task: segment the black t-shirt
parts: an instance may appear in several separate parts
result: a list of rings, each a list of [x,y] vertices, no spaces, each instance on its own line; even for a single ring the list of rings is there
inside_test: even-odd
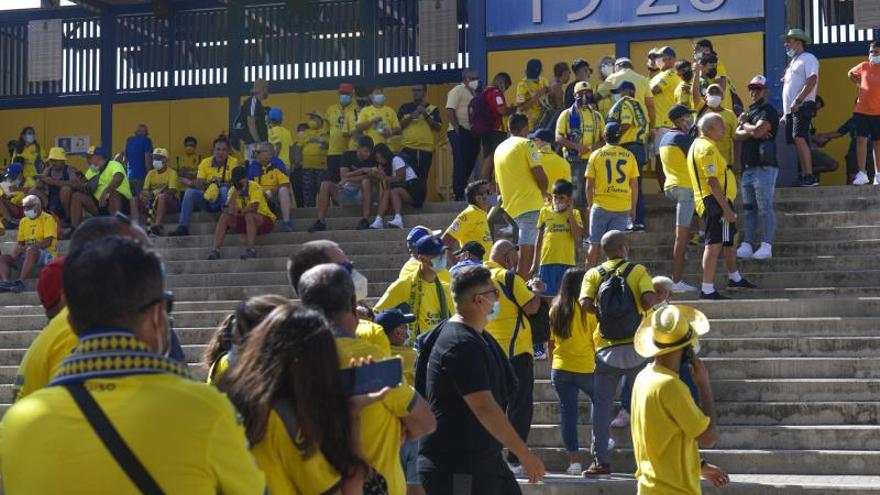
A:
[[[266,118],[266,110],[257,96],[252,96],[244,100],[240,111],[243,118],[244,129],[241,135],[243,141],[247,144],[258,142],[264,142],[268,141],[268,130]],[[247,121],[248,117],[254,117],[258,136],[252,136],[250,129],[247,125]]]
[[[764,141],[771,141],[775,140],[779,124],[779,115],[775,108],[765,101],[762,105],[748,107],[746,122],[752,125],[756,124],[762,120],[766,121],[770,124],[771,128],[770,132],[766,138],[761,140],[753,138],[750,138],[744,141],[742,147],[742,163],[744,168],[748,168],[768,165],[777,166],[775,158],[772,160],[766,160],[762,163],[760,151],[760,144]]]
[[[515,387],[515,379],[502,349],[488,332],[478,332],[464,324],[448,320],[443,325],[439,336],[429,352],[425,384],[425,397],[437,420],[437,429],[422,439],[420,445],[419,471],[448,471],[463,473],[503,474],[507,467],[501,456],[502,446],[482,425],[463,399],[466,394],[489,390],[502,409],[506,408],[507,399]]]

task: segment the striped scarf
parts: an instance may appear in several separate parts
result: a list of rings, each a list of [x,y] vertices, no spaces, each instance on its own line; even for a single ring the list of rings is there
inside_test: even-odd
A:
[[[192,378],[185,366],[172,358],[154,352],[127,330],[112,328],[90,330],[80,338],[80,343],[63,362],[49,386],[83,382],[91,379],[150,374],[174,374],[188,379]]]

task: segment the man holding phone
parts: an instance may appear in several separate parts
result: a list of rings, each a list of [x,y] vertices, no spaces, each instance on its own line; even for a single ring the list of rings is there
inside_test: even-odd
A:
[[[505,495],[522,493],[516,480],[502,457],[502,447],[516,454],[532,483],[542,480],[545,470],[543,463],[531,452],[505,415],[504,406],[518,382],[505,353],[485,328],[498,313],[500,292],[493,282],[491,270],[480,265],[458,270],[452,282],[452,291],[457,314],[418,339],[419,357],[416,366],[416,387],[426,398],[437,419],[437,429],[423,438],[420,445],[419,470],[424,488],[428,495]]]

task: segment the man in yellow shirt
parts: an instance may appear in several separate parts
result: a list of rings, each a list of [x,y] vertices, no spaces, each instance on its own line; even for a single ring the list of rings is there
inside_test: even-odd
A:
[[[691,62],[687,60],[680,60],[675,64],[675,68],[679,77],[680,81],[674,92],[674,99],[675,103],[680,104],[691,110],[694,110],[694,102],[692,92],[692,85],[694,74]]]
[[[163,220],[166,213],[176,213],[179,209],[178,193],[180,180],[176,171],[168,165],[169,153],[165,148],[157,148],[152,152],[151,168],[147,174],[140,194],[132,199],[132,218],[135,222],[139,222],[139,214],[147,214],[146,229],[150,234],[157,236],[163,235]]]
[[[39,269],[51,262],[57,255],[56,245],[58,236],[58,227],[55,217],[43,210],[40,200],[36,195],[27,195],[23,201],[24,217],[19,224],[17,238],[17,245],[11,255],[0,256],[0,291],[22,292],[25,288],[23,280],[29,276],[32,269]],[[19,276],[15,282],[10,281],[12,269],[20,267]]]
[[[720,152],[727,162],[729,166],[739,169],[739,159],[737,147],[734,146],[734,135],[739,123],[738,119],[735,113],[728,108],[722,106],[722,90],[719,85],[713,84],[708,87],[706,93],[706,102],[698,112],[697,119],[708,113],[713,113],[719,115],[723,120],[725,127],[725,133],[723,137],[717,144]]]
[[[0,473],[6,493],[61,493],[79,495],[102,493],[169,493],[257,495],[264,493],[265,480],[248,449],[244,431],[229,400],[212,386],[191,380],[184,365],[166,356],[171,344],[171,294],[165,291],[164,271],[159,256],[133,240],[113,236],[95,241],[67,256],[64,271],[64,293],[69,311],[69,320],[81,341],[71,355],[63,362],[50,385],[22,399],[6,412],[0,425]]]
[[[664,189],[665,196],[676,203],[676,219],[672,277],[674,283],[672,292],[698,291],[696,287],[691,286],[683,280],[685,257],[690,235],[690,226],[693,219],[695,208],[694,194],[689,172],[687,157],[695,134],[693,111],[680,104],[675,104],[668,113],[668,118],[676,127],[666,134],[660,144],[660,157],[666,178]]]
[[[362,109],[358,116],[356,131],[372,138],[374,145],[385,143],[391,139],[393,135],[400,134],[401,130],[401,125],[396,114],[392,108],[386,105],[386,97],[382,88],[375,88],[370,96],[372,104]]]
[[[634,70],[632,61],[628,57],[617,58],[614,64],[614,71],[597,89],[596,99],[600,101],[606,100],[613,100],[613,90],[619,86],[624,81],[632,84],[635,89],[632,97],[639,101],[644,110],[647,123],[649,128],[653,126],[655,118],[653,95],[650,90],[650,82],[648,78]]]
[[[575,101],[572,107],[562,111],[557,120],[555,129],[556,137],[556,143],[564,147],[564,156],[570,165],[571,171],[570,176],[574,186],[574,203],[576,207],[583,209],[586,205],[584,177],[590,153],[602,143],[602,131],[604,127],[604,120],[601,114],[592,108],[593,94],[589,82],[582,81],[575,84],[574,90]],[[556,182],[549,181],[551,186]]]
[[[736,253],[734,247],[734,239],[736,232],[736,216],[733,206],[737,191],[736,179],[726,160],[716,144],[726,136],[725,123],[720,115],[713,113],[709,113],[700,118],[698,126],[702,136],[696,139],[690,149],[688,157],[688,169],[693,187],[697,213],[702,217],[706,230],[706,244],[702,262],[703,280],[700,298],[713,300],[730,299],[716,292],[714,282],[717,262],[723,246],[725,264],[728,275],[728,287],[741,288],[756,288],[756,286],[745,279],[737,269]]]
[[[417,175],[427,183],[432,162],[436,138],[436,132],[440,130],[442,126],[439,108],[425,101],[427,86],[423,82],[412,86],[413,101],[406,103],[399,108],[398,117],[402,131],[402,154],[408,155],[409,161]]]
[[[639,173],[635,158],[632,153],[620,145],[622,126],[615,122],[609,122],[605,127],[604,133],[606,145],[591,154],[586,176],[586,192],[588,208],[590,212],[589,231],[590,246],[587,256],[587,267],[595,266],[598,261],[600,241],[608,231],[626,230],[635,213],[637,200]]]
[[[228,228],[233,228],[236,234],[245,234],[245,252],[240,256],[242,260],[256,257],[255,244],[256,236],[270,233],[273,229],[276,217],[269,207],[262,187],[256,181],[248,180],[246,171],[244,167],[238,167],[233,170],[231,181],[232,187],[230,191],[224,213],[220,216],[215,233],[213,248],[208,257],[209,261],[221,258],[220,248],[224,242]]]
[[[583,312],[596,315],[598,323],[594,331],[594,341],[596,349],[596,368],[594,374],[593,417],[593,431],[595,460],[584,474],[588,478],[609,476],[611,471],[608,441],[609,437],[613,402],[623,375],[631,384],[645,363],[645,359],[638,355],[633,347],[633,340],[644,313],[655,305],[657,301],[652,279],[644,266],[628,261],[629,247],[626,234],[620,231],[610,231],[602,237],[600,244],[607,260],[600,266],[590,269],[584,277],[579,300]]]
[[[707,39],[701,39],[694,43],[694,58],[695,86],[693,89],[694,100],[695,104],[703,99],[700,96],[705,87],[711,84],[718,84],[722,88],[724,96],[723,105],[727,108],[733,108],[732,91],[732,86],[725,65],[721,63],[711,41]]]
[[[517,85],[515,93],[515,101],[518,112],[527,116],[528,120],[528,129],[535,129],[539,126],[545,124],[544,119],[552,113],[552,108],[548,97],[550,90],[550,86],[546,80],[541,77],[542,67],[541,61],[537,59],[532,59],[527,62],[526,75]]]
[[[90,166],[84,175],[86,184],[80,183],[71,198],[71,209],[70,216],[71,224],[75,227],[79,225],[87,211],[92,216],[103,215],[115,215],[118,211],[129,215],[131,206],[132,190],[124,165],[118,161],[109,159],[109,152],[101,147],[93,146],[87,155]]]
[[[213,155],[206,158],[199,164],[196,178],[192,186],[186,190],[182,198],[179,225],[177,229],[169,235],[174,236],[189,236],[189,229],[190,217],[194,211],[203,210],[213,212],[220,211],[226,202],[232,171],[239,166],[238,159],[230,154],[230,145],[227,139],[222,136],[213,141]]]
[[[314,207],[321,182],[327,181],[327,167],[329,143],[329,137],[322,118],[317,113],[308,113],[307,128],[297,139],[297,144],[302,150],[302,197],[304,207]]]
[[[533,414],[534,356],[531,327],[528,317],[537,313],[540,309],[541,301],[540,295],[546,286],[538,280],[530,288],[516,270],[522,264],[519,258],[523,254],[508,240],[499,240],[493,246],[489,260],[484,264],[491,272],[492,280],[498,291],[498,310],[495,316],[486,326],[486,331],[492,336],[509,359],[519,385],[507,404],[507,417],[522,440],[526,443],[530,431]],[[507,460],[515,474],[524,474],[524,469],[515,453],[508,452]],[[531,260],[527,260],[527,264],[531,265]]]
[[[283,162],[275,154],[275,148],[269,143],[256,143],[254,150],[257,158],[249,164],[247,171],[248,180],[256,181],[263,192],[271,210],[280,212],[282,219],[282,231],[287,232],[292,232],[293,228],[290,221],[290,211],[292,204],[292,195],[290,179],[288,175],[289,170]]]
[[[413,327],[413,339],[429,331],[452,314],[453,307],[449,284],[440,280],[438,273],[446,269],[447,259],[443,242],[437,236],[425,236],[417,241],[415,247],[415,257],[420,265],[417,271],[407,273],[391,284],[376,304],[373,310],[382,311],[397,308],[416,315],[417,319]]]
[[[545,201],[549,197],[547,176],[541,164],[538,151],[533,142],[527,139],[529,124],[527,117],[521,114],[514,114],[509,121],[510,137],[496,148],[494,159],[496,181],[502,198],[504,210],[514,221],[519,230],[518,241],[521,257],[517,272],[522,276],[528,276],[531,261],[537,236],[537,223],[539,212]]]
[[[447,248],[454,249],[462,247],[467,243],[473,241],[482,245],[485,252],[489,252],[493,243],[488,221],[488,212],[491,207],[490,203],[491,191],[489,182],[485,180],[471,182],[465,190],[465,195],[469,206],[459,213],[441,237]]]
[[[358,114],[357,104],[353,104],[354,86],[349,83],[343,83],[339,85],[338,96],[338,102],[329,106],[325,114],[325,119],[329,127],[329,138],[327,154],[327,180],[337,182],[339,178],[339,171],[341,166],[354,160],[354,156],[357,149],[356,142],[354,138],[355,128],[357,124]]]
[[[669,109],[675,104],[675,92],[681,81],[675,66],[676,62],[676,53],[669,45],[659,49],[657,60],[660,71],[650,80],[650,89],[654,97],[655,117],[654,134],[649,159],[659,155],[660,143],[665,135],[674,127],[668,116]],[[657,161],[658,182],[662,189],[664,180],[662,168]]]
[[[702,493],[700,484],[701,466],[699,447],[712,448],[718,439],[716,409],[706,366],[695,355],[699,337],[709,332],[709,322],[705,315],[689,306],[665,305],[647,316],[636,333],[634,348],[639,354],[655,361],[638,374],[633,385],[631,408],[632,412],[632,437],[637,469],[638,491],[639,495],[666,494],[671,493],[697,495]],[[699,394],[699,406],[678,373],[682,366],[688,367]],[[729,478],[722,471],[720,479],[713,480],[718,487],[729,483]]]
[[[647,151],[651,130],[649,118],[645,108],[635,96],[636,86],[628,81],[623,81],[612,91],[618,99],[607,116],[606,123],[615,122],[621,125],[621,133],[620,145],[632,153],[636,160],[639,174],[637,192],[638,196],[635,213],[632,219],[632,231],[645,231],[645,204],[642,189],[642,171],[648,160]]]
[[[177,157],[176,164],[170,167],[177,172],[177,175],[182,189],[190,187],[194,182],[201,157],[197,153],[197,148],[198,142],[196,138],[192,136],[187,136],[184,140],[184,154]]]

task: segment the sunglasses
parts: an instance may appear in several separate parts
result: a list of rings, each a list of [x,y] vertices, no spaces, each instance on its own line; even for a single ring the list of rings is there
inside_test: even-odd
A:
[[[480,296],[478,295],[494,294],[494,295],[497,299],[500,293],[498,289],[497,288],[493,288],[490,290],[476,293],[475,295]]]
[[[172,291],[164,291],[162,295],[151,300],[147,303],[143,305],[135,310],[139,313],[143,312],[155,305],[159,303],[164,301],[166,306],[166,313],[171,314],[173,310],[174,300],[174,296]]]

